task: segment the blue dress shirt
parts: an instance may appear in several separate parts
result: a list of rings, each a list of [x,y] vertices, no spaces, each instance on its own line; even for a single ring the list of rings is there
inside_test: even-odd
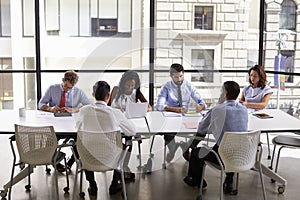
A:
[[[63,89],[61,84],[54,84],[49,87],[44,95],[40,100],[38,106],[39,110],[44,105],[49,105],[50,107],[57,106],[59,107],[62,93],[63,93]],[[91,102],[82,90],[76,87],[74,87],[66,93],[66,107],[75,108],[73,107],[78,107],[80,104],[85,105],[91,104]]]
[[[235,132],[244,132],[248,131],[248,113],[247,108],[238,102],[234,100],[228,100],[223,103],[216,106],[209,110],[204,117],[199,123],[197,131],[197,135],[204,136],[207,134],[213,134],[218,146],[219,146],[223,136],[224,132],[228,131]]]
[[[178,85],[172,80],[164,84],[161,89],[160,93],[158,95],[157,103],[156,108],[157,110],[162,111],[166,106],[175,107],[179,107],[178,94]],[[185,80],[184,80],[181,86],[182,100],[182,106],[187,109],[191,98],[198,104],[203,104],[205,108],[206,106],[205,102],[201,97],[201,96],[195,87],[189,81]]]

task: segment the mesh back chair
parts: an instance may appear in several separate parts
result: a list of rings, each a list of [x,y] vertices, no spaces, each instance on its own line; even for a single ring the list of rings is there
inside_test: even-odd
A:
[[[271,162],[271,166],[268,168],[272,169],[273,167],[273,162],[275,157],[275,152],[277,145],[281,146],[278,151],[276,163],[275,169],[275,173],[277,173],[278,169],[280,155],[282,148],[300,148],[300,138],[285,136],[277,136],[273,138],[272,142],[274,145],[273,153]],[[285,188],[284,184],[283,186],[278,186],[278,191],[281,195],[284,192]],[[275,182],[275,180],[272,180],[272,182]]]
[[[10,199],[11,195],[12,186],[23,178],[28,177],[28,185],[25,186],[26,190],[30,191],[31,185],[30,178],[30,174],[35,166],[44,165],[48,165],[52,164],[55,169],[55,174],[56,194],[58,200],[58,186],[56,164],[64,159],[66,164],[65,153],[59,151],[62,146],[58,146],[56,135],[53,126],[46,126],[38,127],[24,126],[15,124],[15,139],[19,155],[20,162],[16,164],[16,155],[13,144],[11,139],[11,146],[14,158],[11,176],[9,195]],[[15,167],[22,164],[26,164],[29,166],[23,170],[28,172],[25,172],[24,177],[19,177],[17,176],[19,180],[14,180],[14,171]],[[69,191],[69,185],[68,174],[66,174],[67,183],[67,187],[64,188],[65,193]]]
[[[105,172],[110,170],[117,169],[121,171],[121,175],[123,190],[124,197],[127,199],[123,169],[123,164],[127,151],[128,150],[123,151],[120,131],[119,131],[117,126],[115,126],[114,118],[110,112],[103,109],[94,107],[90,107],[88,114],[82,116],[82,122],[77,133],[77,140],[76,144],[79,156],[76,160],[77,165],[76,170],[74,185],[74,191],[76,190],[77,178],[80,169],[81,170],[80,179],[80,191],[79,195],[82,197],[86,196],[82,190],[82,175],[83,170],[88,170],[98,172]]]
[[[84,197],[85,193],[82,190],[82,184],[83,170],[88,170],[98,172],[105,172],[110,170],[119,169],[121,172],[121,174],[124,198],[127,199],[123,169],[123,164],[126,153],[126,151],[123,151],[122,148],[121,135],[119,131],[101,133],[101,132],[78,131],[77,136],[77,148],[80,159],[77,159],[77,164],[75,177],[74,192],[76,189],[76,182],[79,171],[79,169],[81,170],[80,179],[80,197]]]
[[[266,199],[264,184],[262,174],[262,170],[260,162],[261,161],[262,149],[259,144],[260,140],[260,132],[258,129],[257,131],[245,132],[225,132],[224,134],[218,150],[219,155],[210,148],[209,151],[213,152],[217,158],[219,165],[217,165],[208,161],[204,163],[210,166],[221,170],[220,195],[220,199],[223,199],[223,177],[225,172],[233,172],[237,173],[236,180],[236,188],[233,193],[237,195],[238,189],[238,173],[241,172],[247,171],[256,166],[260,174],[260,178],[262,186],[262,190],[264,199]],[[199,199],[202,199],[202,189],[203,179],[205,171],[205,167],[203,167],[203,174],[201,182],[200,193]],[[259,151],[257,150],[259,146]]]

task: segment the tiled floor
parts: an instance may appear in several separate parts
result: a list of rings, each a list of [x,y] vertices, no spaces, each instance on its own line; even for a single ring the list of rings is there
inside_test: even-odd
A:
[[[195,200],[199,191],[198,188],[193,188],[189,187],[183,183],[182,179],[186,175],[188,163],[184,161],[181,155],[181,149],[178,149],[176,156],[172,163],[167,165],[167,169],[162,169],[163,142],[160,136],[156,136],[153,150],[154,156],[152,160],[152,174],[142,174],[136,167],[140,163],[135,154],[131,156],[130,166],[132,170],[136,172],[136,181],[127,184],[128,199],[145,200],[158,200],[162,199],[183,200]],[[278,194],[277,189],[278,187],[277,183],[272,183],[268,177],[264,177],[265,186],[268,199],[275,200],[294,200],[299,199],[300,193],[299,187],[300,159],[300,150],[286,149],[282,151],[282,157],[280,161],[279,173],[287,179],[288,183],[283,194]],[[37,167],[32,175],[32,185],[31,192],[26,192],[24,188],[28,180],[23,180],[13,187],[11,200],[51,200],[56,198],[54,188],[54,176],[45,174],[45,167]],[[235,200],[240,199],[244,200],[263,199],[262,194],[260,181],[258,172],[250,171],[249,172],[240,174],[239,192],[236,196],[224,195],[224,200]],[[4,184],[8,181],[11,173],[12,156],[7,135],[0,135],[0,144],[1,148],[0,155],[1,164],[0,185],[1,189]],[[87,193],[87,183],[84,178],[83,185],[86,194],[86,199],[122,199],[121,193],[111,196],[107,193],[112,174],[110,171],[105,174],[97,173],[96,177],[98,184],[98,194],[96,198],[89,197]],[[219,172],[208,168],[206,171],[206,179],[208,183],[208,187],[204,192],[204,199],[211,200],[218,199],[219,193]],[[64,174],[59,174],[59,199],[71,200],[71,199],[78,199],[78,188],[76,188],[75,197],[73,198],[73,190],[75,166],[73,166],[70,181],[71,188],[69,194],[64,194],[63,189],[66,183]],[[142,144],[143,149],[142,162],[144,165],[150,156],[147,153],[150,142],[146,140]],[[263,163],[269,165],[270,161],[266,159],[266,154],[264,156]],[[264,143],[264,155],[268,149]],[[263,134],[261,138],[263,142],[266,136]],[[136,143],[133,152],[137,152]],[[271,138],[275,135],[270,135]],[[17,168],[16,172],[20,171]]]

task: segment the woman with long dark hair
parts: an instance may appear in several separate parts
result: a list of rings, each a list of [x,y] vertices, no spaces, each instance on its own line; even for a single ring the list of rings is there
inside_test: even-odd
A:
[[[120,109],[123,112],[125,112],[127,107],[128,103],[147,102],[146,98],[145,98],[140,90],[140,80],[139,76],[136,71],[129,70],[124,73],[121,78],[119,84],[119,86],[115,86],[112,91],[110,100],[108,104],[112,107]],[[130,154],[127,154],[126,159],[125,157],[124,166],[128,168],[126,169],[125,167],[125,179],[126,181],[130,181],[135,179],[135,174],[131,172],[128,166],[129,161],[130,157]],[[124,147],[129,146],[128,152],[132,152],[132,137],[130,136],[122,136],[125,138],[125,142]],[[148,111],[152,111],[152,106],[148,105]]]
[[[124,73],[121,78],[119,84],[119,86],[114,87],[112,91],[111,98],[109,103],[112,107],[117,108],[123,111],[126,111],[126,107],[128,103],[135,102],[133,103],[142,102],[147,102],[146,98],[145,98],[140,90],[140,80],[139,76],[136,71],[129,70]],[[148,105],[148,112],[152,109],[150,105]]]
[[[249,80],[250,85],[247,86],[243,88],[242,95],[240,102],[248,108],[257,109],[264,109],[268,104],[270,97],[273,93],[272,88],[268,85],[267,84],[267,80],[266,73],[263,68],[263,67],[259,65],[255,65],[248,70]]]

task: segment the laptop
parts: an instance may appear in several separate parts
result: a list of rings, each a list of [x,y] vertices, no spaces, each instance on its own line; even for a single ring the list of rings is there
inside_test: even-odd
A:
[[[148,102],[144,102],[142,103],[128,103],[127,107],[126,108],[125,116],[130,119],[131,118],[141,118],[146,116],[148,106]]]

